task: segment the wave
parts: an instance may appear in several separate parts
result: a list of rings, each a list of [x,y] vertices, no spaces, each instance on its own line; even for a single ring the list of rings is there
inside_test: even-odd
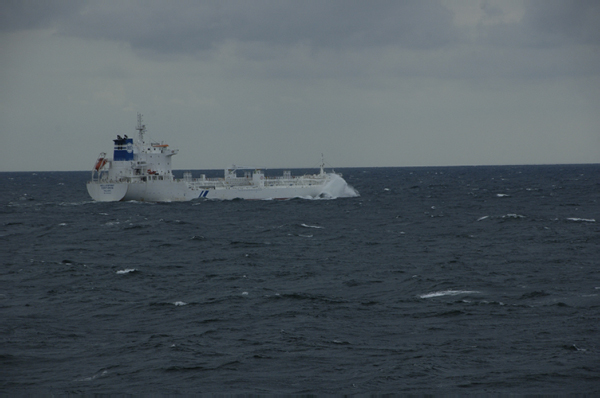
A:
[[[94,374],[93,376],[87,377],[80,379],[74,380],[79,382],[86,381],[92,381],[96,379],[97,378],[105,376],[109,373],[108,372],[107,370],[102,370],[104,371]]]
[[[501,217],[504,219],[520,219],[525,218],[525,216],[512,213],[514,214],[507,214]]]
[[[115,273],[117,274],[121,274],[119,275],[126,274],[137,272],[137,269],[123,269],[125,270],[120,270]]]
[[[457,290],[443,290],[445,291],[441,291],[433,292],[421,295],[419,297],[424,299],[426,298],[430,298],[446,296],[451,296],[469,294],[476,294],[480,293],[479,291]]]
[[[494,216],[490,217],[489,215],[483,216],[478,218],[476,221],[482,221],[484,220],[494,218],[492,219],[511,220],[523,219],[527,217],[526,216],[518,214],[512,213],[500,216]]]
[[[306,228],[310,228],[323,229],[324,227],[314,225],[310,225],[302,223],[301,225],[300,223],[300,226]]]

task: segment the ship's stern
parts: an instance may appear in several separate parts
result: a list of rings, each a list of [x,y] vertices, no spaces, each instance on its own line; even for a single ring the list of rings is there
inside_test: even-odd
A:
[[[87,184],[87,189],[90,196],[96,201],[110,202],[111,201],[118,201],[122,200],[125,196],[128,188],[128,184],[124,183],[111,183],[105,182],[89,181]]]

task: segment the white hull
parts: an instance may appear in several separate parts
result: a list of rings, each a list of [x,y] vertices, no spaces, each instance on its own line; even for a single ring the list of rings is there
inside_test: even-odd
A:
[[[251,187],[242,188],[238,187],[230,187],[202,190],[200,196],[207,199],[226,200],[240,199],[253,200],[281,199],[300,198],[316,198],[320,196],[322,192],[322,187],[314,186],[309,186],[305,187],[281,187],[277,188]]]
[[[134,200],[137,201],[162,202],[169,201],[187,201],[198,198],[201,191],[190,186],[186,182],[176,180],[172,181],[159,181],[141,182],[129,183],[126,195],[121,200],[128,201]]]
[[[181,201],[187,201],[198,198],[201,191],[182,181],[167,181],[145,182],[119,183],[114,183],[91,181],[87,183],[87,191],[93,199],[97,201],[141,201],[158,202]]]
[[[333,196],[324,190],[336,174],[327,174],[320,184],[303,185],[270,187],[247,185],[249,186],[230,186],[221,179],[219,183],[212,184],[207,181],[187,181],[181,180],[113,183],[107,182],[90,181],[87,185],[88,192],[95,201],[143,201],[154,202],[187,201],[199,198],[218,200],[231,200],[236,199],[257,200],[303,198],[317,198],[321,196]]]

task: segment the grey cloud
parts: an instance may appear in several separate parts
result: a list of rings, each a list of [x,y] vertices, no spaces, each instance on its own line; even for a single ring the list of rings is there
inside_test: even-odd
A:
[[[485,2],[481,4],[481,8],[484,13],[487,17],[494,17],[501,16],[504,12],[499,8],[489,4],[489,3]]]
[[[572,42],[588,44],[600,44],[600,3],[596,0],[572,0],[568,1],[560,0],[531,0],[526,3],[526,13],[524,19],[524,23],[530,26],[536,32],[547,40],[554,41],[558,44],[566,42]]]
[[[227,41],[271,47],[289,47],[300,44],[316,49],[341,49],[384,46],[409,49],[434,49],[469,40],[453,25],[453,13],[435,0],[406,1],[390,0],[359,1],[355,0],[206,0],[202,1],[182,0],[176,2],[158,1],[90,1],[58,0],[52,1],[6,0],[0,4],[0,29],[5,31],[51,27],[63,34],[92,39],[103,39],[128,43],[136,50],[158,54],[194,54],[218,47]],[[481,39],[486,43],[498,45],[524,47],[549,47],[572,43],[600,44],[600,3],[596,0],[525,0],[525,16],[517,23],[480,26]],[[492,17],[502,12],[485,2],[481,5],[486,16]]]
[[[572,44],[600,45],[600,3],[596,0],[530,0],[525,2],[525,13],[521,21],[517,23],[500,24],[488,27],[482,31],[485,42],[496,45],[501,45],[511,47],[531,47],[544,48],[559,47]]]
[[[453,39],[452,14],[445,8],[433,1],[406,2],[390,1],[317,1],[288,2],[274,1],[261,3],[261,7],[255,7],[254,3],[246,3],[245,10],[238,9],[229,19],[236,39],[242,41],[258,41],[283,45],[305,43],[318,48],[358,47],[376,45],[393,45],[410,48],[427,48],[440,46]]]
[[[526,0],[524,17],[516,23],[484,23],[480,25],[477,39],[454,25],[452,12],[436,0],[409,1],[391,0],[356,1],[352,0],[180,0],[176,2],[158,1],[46,1],[10,0],[0,4],[1,27],[6,30],[52,27],[61,35],[126,43],[137,53],[152,58],[176,55],[205,55],[229,42],[236,43],[234,62],[222,62],[223,68],[231,68],[232,75],[255,74],[259,76],[351,78],[382,75],[464,78],[512,77],[539,78],[554,77],[567,74],[580,75],[596,74],[600,63],[598,52],[588,51],[569,44],[600,44],[599,17],[600,3],[596,0]],[[487,22],[502,18],[503,10],[483,1],[482,6]]]
[[[452,13],[435,0],[410,1],[380,0],[367,1],[331,0],[327,1],[315,0],[294,1],[290,0],[211,0],[205,1],[153,2],[142,1],[120,2],[89,2],[81,8],[75,18],[61,19],[58,28],[59,33],[88,38],[113,40],[130,43],[134,49],[161,53],[194,53],[216,47],[227,41],[246,43],[259,43],[269,46],[289,46],[304,44],[314,48],[350,48],[391,45],[403,48],[434,48],[445,45],[457,39],[457,33],[452,24]],[[47,7],[53,11],[41,19],[42,12],[20,8],[21,19],[28,19],[30,27],[36,24],[42,26],[57,18],[65,3],[59,2]]]
[[[28,29],[48,28],[60,23],[65,23],[79,13],[80,8],[85,4],[80,1],[70,0],[48,1],[24,0],[5,0],[0,3],[0,31],[12,31]]]

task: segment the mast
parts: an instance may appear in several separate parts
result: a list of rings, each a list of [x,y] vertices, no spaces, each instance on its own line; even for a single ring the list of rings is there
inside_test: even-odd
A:
[[[142,122],[142,115],[143,114],[139,113],[137,115],[138,123],[136,127],[136,129],[138,132],[138,140],[140,145],[142,145],[144,141],[144,137],[143,136],[146,131],[146,127],[145,126]]]
[[[324,157],[323,153],[321,153],[322,161],[321,159],[320,172],[321,175],[325,174],[324,170],[325,164]]]

